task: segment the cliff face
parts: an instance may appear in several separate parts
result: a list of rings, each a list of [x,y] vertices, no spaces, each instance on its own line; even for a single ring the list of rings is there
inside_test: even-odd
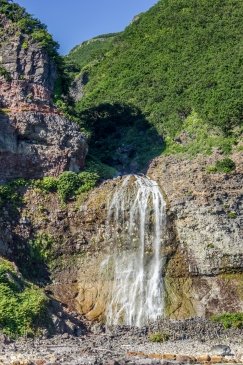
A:
[[[0,163],[2,167],[0,174],[0,181],[21,177],[28,178],[34,178],[49,175],[57,175],[65,170],[79,171],[84,166],[84,162],[87,151],[87,147],[84,136],[79,132],[78,127],[59,114],[57,110],[52,103],[52,96],[57,73],[55,62],[44,47],[43,47],[29,35],[25,34],[17,29],[15,24],[8,19],[2,14],[0,18],[0,24],[4,29],[0,37],[0,64],[1,68],[0,79],[0,107],[2,111],[0,115]]]
[[[242,200],[241,188],[242,174],[242,156],[235,152],[232,157],[236,164],[236,172],[229,174],[207,174],[206,167],[219,159],[220,155],[216,153],[209,157],[200,156],[193,160],[172,156],[163,157],[153,160],[149,170],[149,176],[159,183],[167,202],[167,231],[164,245],[161,252],[165,260],[163,275],[165,286],[166,315],[170,318],[180,319],[195,316],[209,316],[214,313],[243,310],[243,257],[241,224]],[[106,224],[108,202],[115,190],[122,182],[123,177],[107,182],[95,190],[86,198],[72,202],[63,207],[55,194],[46,195],[35,190],[28,190],[24,196],[25,205],[15,223],[9,218],[8,224],[2,222],[5,228],[5,245],[0,246],[7,256],[14,257],[21,262],[21,257],[27,257],[29,242],[37,237],[50,237],[52,241],[49,266],[50,281],[47,287],[52,296],[64,303],[71,309],[83,314],[89,319],[101,319],[105,314],[109,292],[112,287],[113,276],[111,272],[106,275],[101,274],[101,264],[114,250],[114,241],[107,235]]]
[[[211,157],[198,156],[195,160],[171,156],[154,159],[147,174],[160,185],[167,202],[167,231],[162,254],[166,261],[163,274],[165,284],[166,316],[178,319],[194,316],[209,316],[214,313],[218,313],[243,310],[243,255],[241,222],[242,218],[242,197],[241,184],[243,172],[241,153],[234,153],[232,157],[237,167],[235,172],[230,174],[208,174],[205,169],[222,157],[216,152]],[[105,225],[107,203],[109,196],[113,194],[117,185],[123,181],[118,179],[112,183],[108,183],[93,193],[87,202],[80,209],[80,219],[83,223],[82,230],[83,242],[76,247],[76,254],[82,252],[77,261],[76,270],[72,265],[71,274],[69,270],[58,268],[54,275],[57,279],[52,287],[53,291],[58,298],[85,314],[91,319],[103,317],[106,306],[107,296],[112,284],[112,274],[107,278],[102,278],[100,269],[102,260],[113,250],[112,242],[106,237]],[[91,231],[87,237],[87,227],[93,227]],[[72,277],[72,286],[67,284]]]
[[[0,108],[21,109],[19,108],[34,109],[42,106],[44,107],[51,106],[51,96],[53,92],[54,85],[57,75],[56,65],[46,50],[33,40],[31,36],[25,34],[17,29],[15,24],[14,24],[2,14],[0,14],[0,22],[1,26],[5,31],[1,33],[0,44],[0,63],[2,68],[6,70],[6,74],[1,76],[0,81]]]
[[[242,208],[242,180],[243,174],[242,153],[236,152],[231,156],[237,166],[235,172],[230,174],[223,174],[219,173],[211,174],[207,173],[207,167],[214,164],[218,160],[222,159],[221,155],[216,152],[210,157],[199,156],[193,160],[172,156],[155,159],[151,165],[148,173],[151,178],[157,181],[166,195],[168,207],[176,234],[176,251],[169,259],[165,279],[168,303],[167,308],[167,314],[175,318],[193,315],[206,316],[214,312],[243,311],[243,283]]]

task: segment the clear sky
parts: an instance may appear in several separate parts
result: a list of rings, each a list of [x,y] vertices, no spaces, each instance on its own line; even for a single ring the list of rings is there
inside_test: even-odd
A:
[[[15,0],[18,4],[25,7],[27,11],[39,19],[48,26],[49,31],[60,45],[60,52],[65,55],[72,48],[83,41],[98,35],[106,33],[122,31],[129,23],[135,15],[148,9],[158,1],[156,0]]]

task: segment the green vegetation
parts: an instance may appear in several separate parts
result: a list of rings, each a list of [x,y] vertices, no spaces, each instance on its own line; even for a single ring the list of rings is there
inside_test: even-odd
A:
[[[54,242],[53,238],[49,235],[45,233],[39,233],[33,240],[29,241],[30,251],[30,256],[31,260],[39,263],[43,263],[48,264],[52,259],[52,250],[54,243]]]
[[[148,339],[149,337],[149,341],[152,342],[160,343],[165,342],[169,340],[169,335],[167,333],[157,332],[153,332],[155,333],[150,333]]]
[[[218,160],[214,166],[208,166],[207,168],[207,172],[212,173],[230,173],[235,170],[236,167],[234,161],[229,158],[225,158],[221,160]]]
[[[75,78],[77,76],[81,77],[81,73],[84,80],[88,79],[88,64],[94,65],[102,60],[107,52],[111,49],[117,37],[117,33],[112,33],[110,34],[104,35],[97,37],[85,42],[71,50],[70,54],[64,58],[61,59],[59,63],[59,70],[60,68],[59,76],[56,81],[54,95],[55,95],[54,99],[56,107],[63,112],[66,117],[78,123],[79,119],[78,113],[75,110],[73,102],[68,93],[70,85]]]
[[[1,208],[7,205],[16,209],[24,203],[23,198],[24,190],[28,187],[37,188],[46,193],[57,192],[63,202],[65,202],[79,193],[87,192],[94,188],[99,179],[109,178],[115,175],[116,170],[99,162],[95,162],[94,160],[89,160],[86,170],[79,173],[70,172],[68,171],[64,172],[57,178],[51,176],[36,180],[31,180],[17,179],[7,184],[0,185],[0,208]]]
[[[88,81],[84,87],[84,97],[77,103],[75,111],[91,134],[90,149],[91,155],[98,158],[100,148],[102,162],[120,169],[116,161],[109,161],[109,156],[116,153],[113,149],[105,149],[114,139],[114,133],[110,139],[110,129],[119,127],[119,110],[117,118],[114,112],[111,118],[105,118],[100,111],[105,106],[129,105],[131,109],[137,109],[149,126],[153,126],[158,136],[163,136],[165,143],[160,143],[160,152],[157,147],[157,155],[165,149],[165,153],[186,153],[193,156],[199,153],[210,154],[215,147],[221,149],[223,153],[230,153],[240,134],[235,130],[242,124],[243,96],[243,88],[240,76],[243,72],[241,38],[243,27],[241,16],[243,9],[243,3],[236,0],[217,0],[212,3],[210,0],[160,0],[157,4],[126,28],[125,31],[114,37],[110,37],[109,50],[97,56],[92,54],[92,47],[99,47],[101,42],[87,42],[73,49],[67,58],[80,66],[87,74]],[[96,127],[92,130],[94,119],[97,121],[96,126],[100,125],[109,132],[100,139],[96,132]],[[188,143],[180,143],[176,141],[182,132],[189,133]],[[122,133],[124,145],[129,144]],[[150,147],[154,144],[148,141]]]
[[[44,177],[43,179],[35,180],[31,180],[31,186],[39,189],[45,192],[58,192],[59,195],[62,201],[65,202],[72,198],[76,195],[80,193],[87,192],[93,188],[94,188],[96,184],[100,177],[97,172],[90,170],[92,169],[88,169],[79,173],[75,173],[70,171],[63,172],[58,178],[50,177]]]
[[[119,37],[119,45],[115,47],[108,53],[103,61],[91,68],[90,73],[90,81],[86,87],[86,96],[80,103],[80,109],[85,109],[103,102],[128,102],[140,108],[160,133],[164,133],[174,136],[183,126],[184,120],[193,110],[206,122],[213,126],[220,126],[224,131],[228,131],[233,127],[241,122],[243,88],[241,83],[242,65],[241,60],[242,56],[241,37],[243,26],[241,16],[243,9],[243,4],[235,0],[215,0],[213,6],[211,1],[161,0],[126,29]]]
[[[25,187],[29,184],[26,180],[22,179],[17,179],[5,185],[0,185],[0,208],[8,204],[8,205],[12,205],[13,208],[18,208],[23,202],[22,196],[19,191],[21,187],[22,188]]]
[[[28,49],[29,45],[27,40],[24,40],[22,44],[22,48],[24,49]]]
[[[79,122],[83,129],[87,131],[89,135],[89,153],[94,159],[99,160],[105,165],[112,166],[117,170],[121,172],[137,171],[142,169],[150,160],[162,152],[164,145],[162,139],[157,135],[156,131],[147,121],[139,109],[126,104],[113,103],[115,104],[104,103],[92,108],[85,110],[79,114]]]
[[[4,77],[6,81],[11,81],[11,77],[10,73],[6,70],[6,68],[0,65],[0,76],[3,76]]]
[[[72,49],[66,59],[73,62],[78,66],[80,70],[85,66],[86,66],[91,62],[93,63],[98,62],[103,59],[106,53],[111,50],[119,33],[109,33],[111,34],[101,35],[90,40],[86,41]]]
[[[234,219],[237,218],[237,213],[234,211],[229,211],[227,214],[230,219]]]
[[[31,183],[32,187],[38,188],[43,191],[48,192],[55,192],[57,189],[57,178],[50,176],[46,177],[41,178],[43,179],[34,180],[33,179]]]
[[[89,155],[86,161],[86,171],[92,172],[97,174],[101,180],[110,179],[111,179],[117,175],[117,170],[114,168],[108,165],[101,162],[100,161],[99,159],[94,157],[94,156]]]
[[[234,313],[226,313],[214,315],[210,319],[214,321],[220,323],[225,327],[223,328],[243,328],[243,313],[238,312]]]
[[[61,174],[58,180],[57,186],[57,190],[59,195],[63,202],[65,202],[76,194],[89,191],[91,189],[95,186],[99,178],[99,176],[95,173],[90,172],[86,171],[80,172],[82,173],[77,174],[73,172],[65,172]]]
[[[15,24],[20,31],[31,36],[32,40],[36,41],[39,45],[45,48],[52,58],[58,60],[60,56],[59,56],[57,51],[59,47],[58,43],[54,41],[52,37],[48,32],[45,25],[41,23],[38,19],[33,18],[30,14],[27,13],[25,9],[17,4],[7,0],[0,0],[0,13],[4,15]],[[23,47],[27,47],[28,43],[24,43]]]
[[[217,148],[226,154],[230,153],[235,143],[236,145],[238,135],[232,133],[227,136],[217,127],[213,127],[206,123],[199,117],[197,113],[193,112],[186,118],[183,124],[182,138],[179,132],[174,139],[169,136],[165,137],[166,149],[165,154],[171,154],[186,153],[192,157],[200,153],[208,155],[212,153],[213,148]],[[183,139],[183,134],[184,136],[184,142]]]
[[[18,272],[13,264],[4,259],[0,258],[0,330],[4,333],[11,336],[22,335],[34,335],[44,323],[44,312],[46,309],[48,301],[42,290],[26,282]]]

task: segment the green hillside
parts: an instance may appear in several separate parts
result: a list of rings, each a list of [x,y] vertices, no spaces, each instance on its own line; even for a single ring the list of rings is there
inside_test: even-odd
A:
[[[71,50],[69,54],[66,58],[67,61],[71,60],[73,62],[80,68],[80,70],[90,62],[97,60],[97,61],[101,60],[108,51],[112,48],[119,33],[109,33],[111,34],[101,35],[83,43],[75,47]]]
[[[92,113],[97,118],[96,107],[100,108],[100,104],[113,105],[122,104],[128,105],[132,108],[137,108],[150,125],[154,126],[158,134],[166,137],[168,148],[171,140],[183,130],[187,131],[190,138],[194,139],[197,146],[192,148],[197,152],[204,148],[204,140],[212,134],[205,152],[210,152],[211,147],[219,145],[224,150],[229,150],[234,139],[225,140],[225,133],[229,136],[236,127],[242,124],[243,99],[242,77],[243,73],[243,46],[242,42],[243,26],[242,18],[243,10],[243,2],[238,0],[161,0],[147,12],[143,14],[120,34],[118,44],[107,53],[100,62],[90,63],[86,66],[89,72],[89,81],[85,88],[85,95],[77,107],[81,116]],[[176,150],[183,150],[184,146],[171,146]],[[112,121],[116,123],[114,116]]]

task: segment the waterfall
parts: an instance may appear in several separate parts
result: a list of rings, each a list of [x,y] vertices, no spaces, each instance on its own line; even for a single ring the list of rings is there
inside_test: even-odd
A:
[[[158,186],[156,182],[145,177],[134,175],[128,175],[123,181],[115,192],[110,202],[108,212],[107,225],[108,233],[112,240],[114,249],[110,259],[114,277],[106,317],[108,325],[126,324],[136,326],[142,326],[149,320],[156,320],[159,316],[163,315],[163,291],[161,246],[165,229],[165,202]]]

